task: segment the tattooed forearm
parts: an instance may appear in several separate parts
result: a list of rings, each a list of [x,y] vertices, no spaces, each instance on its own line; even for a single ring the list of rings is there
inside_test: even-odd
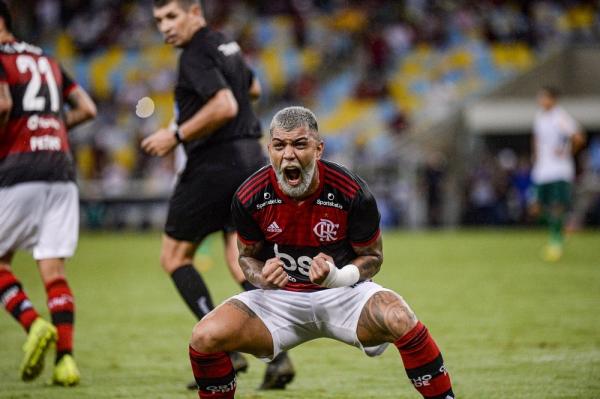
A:
[[[381,236],[377,240],[370,245],[362,247],[352,247],[358,256],[352,263],[357,266],[360,272],[360,280],[366,280],[371,278],[379,272],[383,260],[382,241]]]
[[[262,288],[269,288],[270,284],[263,279],[262,274],[262,269],[265,263],[255,258],[260,251],[264,243],[260,242],[253,244],[247,245],[243,243],[238,239],[239,259],[239,263],[243,273],[248,281],[257,287]]]
[[[417,320],[415,315],[403,299],[394,293],[390,292],[378,292],[369,300],[363,309],[359,321],[359,328],[368,331],[371,336],[375,336],[382,341],[392,341],[402,336],[413,327]]]
[[[255,312],[254,312],[249,308],[244,303],[239,300],[235,299],[231,299],[226,303],[238,309],[246,314],[250,317],[252,318],[256,318],[257,316]]]

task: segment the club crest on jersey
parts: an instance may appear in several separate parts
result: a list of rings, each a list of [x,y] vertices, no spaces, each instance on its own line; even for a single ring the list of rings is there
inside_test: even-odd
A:
[[[328,242],[336,240],[337,236],[337,229],[339,228],[339,224],[335,224],[331,221],[327,219],[321,219],[320,222],[315,225],[312,231],[319,237],[320,241],[328,241]]]

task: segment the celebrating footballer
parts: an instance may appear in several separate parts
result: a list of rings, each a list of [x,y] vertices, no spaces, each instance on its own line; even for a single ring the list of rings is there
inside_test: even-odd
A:
[[[235,373],[227,353],[231,351],[245,352],[269,361],[282,352],[315,338],[331,338],[359,348],[369,356],[381,355],[390,342],[398,348],[409,379],[422,396],[429,399],[455,399],[448,372],[439,349],[425,326],[420,322],[402,297],[372,281],[383,263],[382,239],[379,228],[380,217],[376,203],[366,184],[357,176],[341,166],[321,159],[324,147],[314,114],[304,107],[288,107],[278,112],[272,119],[268,146],[270,165],[263,167],[244,182],[233,197],[232,211],[238,233],[239,261],[247,280],[261,289],[241,293],[226,301],[201,320],[194,328],[189,351],[194,376],[198,385],[200,398],[233,398],[236,390]]]

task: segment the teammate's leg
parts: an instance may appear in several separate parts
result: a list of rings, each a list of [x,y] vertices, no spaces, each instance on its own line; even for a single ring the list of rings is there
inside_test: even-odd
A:
[[[64,258],[53,258],[49,259],[38,259],[37,262],[41,277],[44,284],[47,296],[47,304],[51,317],[52,322],[58,331],[58,338],[56,344],[56,351],[55,368],[53,374],[53,383],[58,385],[71,386],[78,384],[80,380],[80,373],[73,357],[73,339],[74,327],[75,303],[73,295],[66,278],[65,271],[65,262]]]
[[[163,268],[171,277],[179,293],[190,309],[199,320],[212,310],[214,306],[207,286],[200,274],[195,268],[193,264],[194,255],[199,244],[191,242],[177,240],[166,235],[163,235],[161,255],[161,264]]]
[[[399,351],[407,374],[413,385],[425,399],[450,399],[454,398],[449,375],[444,365],[443,359],[439,349],[425,326],[419,322],[410,308],[400,296],[390,291],[383,291],[375,294],[368,300],[361,313],[357,328],[357,335],[361,343],[366,347],[378,345],[385,342],[393,342]]]
[[[25,381],[29,381],[39,376],[43,369],[45,353],[56,339],[56,328],[40,317],[28,298],[19,281],[13,274],[10,267],[13,253],[11,252],[0,257],[0,299],[4,305],[5,309],[15,318],[28,334],[27,339],[23,347],[24,354],[20,369],[20,377]]]
[[[31,303],[20,282],[14,275],[10,267],[13,255],[12,252],[0,257],[0,298],[7,312],[11,314],[27,333],[29,332],[31,325],[39,316],[39,315]]]
[[[259,357],[270,357],[273,352],[273,342],[270,332],[258,316],[239,300],[231,299],[218,307],[194,326],[189,348],[190,359],[195,380],[199,388],[199,398],[220,398],[225,399],[234,398],[236,386],[235,372],[227,352],[240,351],[253,354]]]

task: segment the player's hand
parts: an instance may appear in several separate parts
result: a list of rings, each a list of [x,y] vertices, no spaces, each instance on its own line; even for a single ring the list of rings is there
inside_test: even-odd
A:
[[[274,288],[284,288],[288,281],[288,275],[284,268],[284,264],[280,259],[275,257],[267,260],[264,265],[262,271],[262,276],[265,281]]]
[[[178,143],[176,138],[174,134],[170,129],[162,128],[157,131],[143,140],[141,144],[142,149],[147,153],[154,156],[164,156],[168,154],[176,147]]]
[[[332,257],[323,253],[319,253],[318,255],[313,258],[309,272],[309,277],[311,281],[316,284],[321,285],[326,278],[329,274],[330,268],[327,262],[334,264],[334,261]]]

